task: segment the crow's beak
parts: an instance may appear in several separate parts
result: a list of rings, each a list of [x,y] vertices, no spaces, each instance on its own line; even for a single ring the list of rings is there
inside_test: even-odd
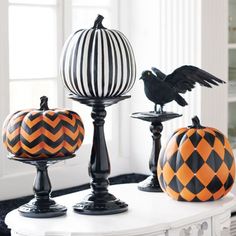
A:
[[[139,79],[139,80],[143,80],[143,79],[142,75]]]

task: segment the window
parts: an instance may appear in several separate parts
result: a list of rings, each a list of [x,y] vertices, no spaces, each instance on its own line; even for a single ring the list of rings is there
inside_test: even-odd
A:
[[[14,111],[27,108],[39,108],[39,98],[43,95],[49,96],[49,107],[64,107],[73,109],[80,114],[84,122],[86,131],[86,137],[83,144],[78,153],[79,158],[75,158],[56,165],[50,168],[50,174],[54,189],[72,186],[89,181],[87,170],[90,155],[93,130],[92,121],[90,117],[91,109],[83,105],[73,102],[67,98],[68,92],[64,88],[58,74],[59,60],[62,47],[65,40],[76,29],[93,27],[92,26],[97,14],[103,14],[105,17],[105,23],[107,27],[118,28],[118,10],[116,1],[103,0],[99,1],[89,0],[4,0],[0,2],[0,15],[1,22],[5,22],[0,27],[1,46],[0,67],[1,70],[0,74],[1,78],[0,85],[3,95],[1,101],[1,114],[0,116],[1,126],[7,114]],[[20,196],[21,195],[32,194],[32,183],[35,175],[35,171],[33,167],[12,161],[7,160],[7,154],[1,144],[0,151],[5,158],[0,160],[0,184],[4,190],[0,197],[2,199]],[[106,137],[109,150],[115,152],[114,159],[118,156],[118,129],[116,116],[111,119],[112,115],[117,113],[117,105],[116,108],[109,108],[105,126]],[[62,174],[70,177],[60,180]]]
[[[57,72],[59,51],[57,45],[58,42],[57,33],[58,24],[57,19],[57,1],[31,1],[9,0],[9,68],[10,90],[10,113],[20,109],[38,106],[40,96],[45,95],[49,97],[50,107],[56,107],[58,104],[58,74]]]

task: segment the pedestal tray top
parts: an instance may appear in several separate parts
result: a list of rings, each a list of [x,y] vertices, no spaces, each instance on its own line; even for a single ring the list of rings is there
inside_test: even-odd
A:
[[[159,122],[159,123],[167,121],[181,116],[183,115],[175,113],[169,112],[157,113],[153,111],[149,111],[151,112],[138,112],[132,113],[131,117],[134,118],[135,118],[150,122]]]
[[[70,95],[68,97],[73,100],[77,101],[83,104],[85,104],[89,106],[93,106],[99,104],[104,105],[106,107],[119,102],[120,101],[127,99],[131,97],[130,95],[121,96],[113,97],[103,97],[105,98],[99,97],[83,97],[72,94],[68,94]]]
[[[33,158],[25,157],[25,158],[12,155],[8,155],[8,157],[10,160],[14,160],[22,162],[29,164],[34,164],[42,162],[47,162],[49,164],[53,164],[60,161],[72,158],[76,156],[74,153],[73,155],[61,157],[51,157],[47,158],[49,157],[44,158],[40,157],[42,158]]]

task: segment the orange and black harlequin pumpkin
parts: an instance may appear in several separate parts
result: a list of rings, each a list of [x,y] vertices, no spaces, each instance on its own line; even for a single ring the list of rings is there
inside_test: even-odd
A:
[[[83,140],[84,134],[84,127],[79,115],[73,111],[60,109],[49,109],[47,104],[48,98],[44,96],[41,99],[40,109],[22,110],[8,116],[5,121],[3,127],[3,141],[9,152],[19,157],[29,157],[33,158],[50,157],[64,157],[73,154],[80,146]]]
[[[235,163],[233,153],[228,140],[221,132],[214,128],[205,127],[201,126],[198,117],[193,117],[193,126],[186,128],[182,128],[176,131],[171,137],[166,146],[161,153],[158,164],[158,179],[163,191],[173,198],[180,201],[208,201],[220,199],[230,191],[233,185],[235,176]]]

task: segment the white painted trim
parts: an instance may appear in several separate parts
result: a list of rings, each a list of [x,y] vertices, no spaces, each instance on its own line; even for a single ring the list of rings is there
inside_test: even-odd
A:
[[[62,48],[64,44],[64,43],[71,33],[72,25],[72,0],[66,0],[68,1],[63,1],[63,23],[62,28],[63,26],[62,45],[63,43]],[[71,100],[67,98],[69,92],[64,87],[63,95],[64,93],[64,106],[67,107],[71,107],[72,103],[72,101]]]
[[[236,97],[234,96],[230,97],[228,97],[228,101],[229,103],[233,103],[236,102]]]
[[[228,1],[216,0],[202,0],[201,5],[202,3],[201,10],[202,14],[201,21],[201,67],[206,70],[218,77],[228,82],[228,55],[227,51],[228,45],[228,18],[227,14]],[[207,126],[216,127],[220,130],[225,134],[227,134],[228,108],[227,103],[228,101],[227,85],[221,85],[218,87],[214,87],[214,89],[201,88],[201,116],[202,124]]]
[[[229,45],[228,43],[228,48],[231,49],[236,49],[236,43],[230,43]]]
[[[12,6],[19,6],[26,7],[24,6],[35,7],[50,7],[48,8],[52,7],[54,7],[57,5],[55,4],[56,5],[52,4],[37,4],[23,3],[13,3],[9,2],[9,5]]]
[[[130,117],[131,113],[131,107],[132,91],[131,94],[131,98],[121,102],[119,105],[119,117],[120,125],[119,132],[120,130],[119,137],[119,143],[120,141],[119,150],[121,158],[125,158],[125,159],[129,160],[129,168],[132,172],[130,160],[131,148],[131,120],[132,118]],[[118,23],[118,29],[127,37],[129,41],[132,40],[130,32],[131,30],[130,24],[126,23],[131,21],[130,13],[131,5],[131,1],[121,0],[117,2],[116,0],[118,12],[117,10],[118,16],[117,15]],[[132,46],[132,41],[131,44]]]
[[[64,8],[63,10],[64,5],[64,1],[62,0],[57,0],[57,92],[58,104],[60,107],[64,107],[65,103],[64,95],[65,90],[61,79],[59,73],[59,68],[60,56],[61,52],[64,42],[64,29],[63,25],[64,17]]]
[[[0,8],[0,22],[2,22],[0,25],[0,79],[0,111],[1,109],[0,116],[0,123],[2,127],[2,125],[6,117],[9,112],[9,69],[8,60],[9,62],[8,53],[8,47],[9,49],[8,40],[8,1],[6,0],[2,0],[0,3],[1,7]],[[0,177],[4,176],[5,158],[4,158],[7,154],[7,153],[3,148],[1,143],[0,152]],[[1,142],[2,144],[2,140],[1,138]]]
[[[30,81],[45,80],[54,80],[58,78],[54,77],[40,77],[42,78],[38,77],[33,79],[31,78],[10,78],[10,81],[13,82]]]

